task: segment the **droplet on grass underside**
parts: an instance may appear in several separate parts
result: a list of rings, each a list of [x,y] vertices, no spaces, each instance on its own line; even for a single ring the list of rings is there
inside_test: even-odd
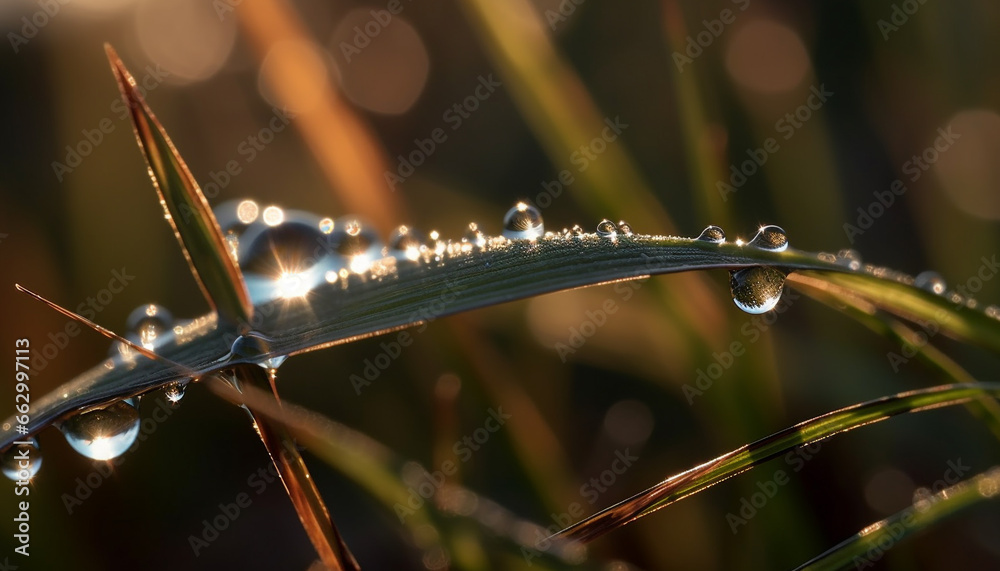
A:
[[[59,428],[70,445],[80,454],[95,460],[110,460],[119,456],[129,449],[138,436],[140,423],[139,415],[134,399],[124,399],[101,408],[75,414],[61,423]]]
[[[476,247],[481,248],[485,246],[486,242],[486,238],[476,222],[470,222],[465,231],[462,238],[462,241],[470,244]]]
[[[230,359],[237,359],[257,364],[266,369],[277,369],[286,359],[288,355],[278,355],[264,358],[271,350],[271,341],[262,334],[254,332],[249,332],[237,338],[232,345]]]
[[[946,283],[939,273],[932,271],[923,271],[914,278],[914,285],[919,288],[926,290],[939,295],[944,294],[947,288]]]
[[[544,223],[540,211],[533,205],[523,202],[519,202],[507,212],[504,218],[502,235],[509,239],[525,239],[534,240],[544,235]]]
[[[608,238],[617,238],[618,228],[610,219],[603,219],[597,226],[596,233],[598,236]]]
[[[761,249],[779,252],[786,250],[788,246],[788,239],[786,233],[781,227],[774,225],[765,225],[760,228],[755,236],[749,243],[750,246],[756,247]]]
[[[417,231],[411,227],[403,225],[398,227],[390,236],[388,250],[389,255],[399,259],[417,260],[420,255],[420,251],[424,244],[426,238]]]
[[[703,241],[714,243],[723,243],[726,241],[726,237],[725,233],[721,227],[713,225],[709,225],[700,234],[697,239]]]
[[[14,444],[3,453],[1,461],[3,474],[9,479],[15,481],[24,481],[29,480],[37,474],[42,464],[42,457],[37,440],[32,437],[21,439],[24,444]]]
[[[785,273],[775,268],[768,266],[754,266],[730,271],[730,285],[734,303],[742,310],[751,314],[761,314],[771,310],[776,306],[782,295],[785,278]]]
[[[187,382],[183,383],[178,382],[166,386],[164,390],[164,395],[167,401],[172,405],[178,405],[185,395]]]

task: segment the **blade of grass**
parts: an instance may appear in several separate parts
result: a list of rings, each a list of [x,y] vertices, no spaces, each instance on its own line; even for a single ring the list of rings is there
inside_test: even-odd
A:
[[[555,537],[587,542],[747,470],[800,446],[818,442],[834,435],[888,419],[897,415],[965,403],[980,396],[1000,396],[1000,383],[976,383],[959,385],[947,385],[903,393],[862,403],[831,412],[798,424],[730,452],[710,461],[670,477],[658,484],[559,532]]]
[[[650,275],[708,269],[730,269],[762,265],[804,270],[822,270],[806,274],[823,282],[851,277],[846,286],[863,298],[874,297],[880,307],[906,313],[913,307],[929,317],[937,316],[942,330],[1000,353],[1000,322],[975,309],[956,310],[947,299],[906,284],[907,276],[880,268],[849,269],[845,266],[820,259],[817,254],[792,249],[776,252],[730,243],[714,244],[694,239],[663,236],[620,236],[614,241],[589,234],[579,238],[548,237],[538,240],[495,240],[482,249],[419,262],[401,261],[389,275],[351,275],[335,283],[323,283],[303,298],[271,300],[255,306],[257,329],[269,336],[270,352],[251,358],[229,353],[237,334],[216,322],[214,315],[202,316],[159,338],[154,352],[171,361],[184,364],[199,377],[234,365],[324,348],[469,310],[561,290]],[[178,380],[178,374],[147,360],[123,365],[116,356],[107,368],[106,360],[33,403],[33,413],[28,429],[30,434],[72,410],[138,394]],[[0,450],[17,439],[12,418],[9,426],[0,429]],[[894,292],[893,297],[881,293],[880,285]],[[795,272],[787,280],[795,285]]]
[[[254,408],[244,406],[252,418],[257,432],[278,472],[280,478],[305,530],[324,565],[334,571],[359,571],[360,567],[339,533],[294,441],[283,425],[274,423],[270,418],[256,413]],[[246,365],[233,369],[238,386],[248,385],[260,389],[260,393],[271,397],[274,406],[281,407],[274,383],[274,370],[266,371],[257,365]],[[271,392],[266,391],[266,387],[270,387]]]
[[[885,553],[886,549],[915,534],[958,512],[997,498],[1000,487],[1000,467],[995,467],[987,472],[979,474],[967,480],[945,489],[930,497],[919,500],[910,507],[864,528],[856,534],[799,567],[795,571],[821,571],[842,569],[853,566],[859,569],[874,565]]]
[[[167,134],[154,115],[137,88],[136,81],[111,46],[106,44],[105,49],[123,99],[129,111],[134,132],[149,169],[151,179],[191,270],[207,301],[223,320],[233,323],[248,323],[253,314],[253,305],[239,268],[227,249],[220,229],[206,198]]]

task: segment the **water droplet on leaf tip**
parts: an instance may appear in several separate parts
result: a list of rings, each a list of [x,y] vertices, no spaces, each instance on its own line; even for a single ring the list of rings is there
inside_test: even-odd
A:
[[[788,239],[786,233],[781,227],[774,225],[765,225],[760,228],[754,238],[750,240],[749,245],[761,249],[779,252],[786,250],[788,246]]]
[[[697,239],[703,241],[714,243],[722,243],[726,241],[726,237],[725,233],[721,227],[713,225],[709,225],[700,234]]]
[[[544,223],[540,211],[534,206],[525,202],[518,202],[504,215],[502,236],[511,240],[522,239],[534,240],[544,235]]]
[[[607,238],[616,238],[618,229],[616,225],[610,219],[604,219],[597,225],[596,234],[599,236]]]
[[[767,266],[754,266],[730,271],[730,279],[731,291],[734,302],[741,310],[751,314],[762,314],[774,308],[780,300],[783,290],[785,274],[775,268]]]
[[[42,456],[37,440],[32,437],[20,439],[27,444],[15,444],[2,453],[2,471],[7,478],[13,481],[24,481],[29,480],[35,476],[41,468]]]
[[[58,426],[68,442],[78,453],[95,460],[110,460],[119,456],[130,448],[138,436],[140,423],[138,410],[131,399],[123,399],[105,407],[78,413],[66,419]]]

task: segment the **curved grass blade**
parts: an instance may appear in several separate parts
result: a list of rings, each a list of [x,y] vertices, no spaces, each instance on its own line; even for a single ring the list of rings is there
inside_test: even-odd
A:
[[[270,418],[259,414],[252,408],[244,406],[253,420],[258,434],[276,468],[287,493],[293,504],[301,522],[324,565],[332,571],[358,571],[360,567],[338,531],[294,441],[284,426],[273,422]],[[260,393],[270,398],[275,406],[281,407],[274,384],[274,370],[266,371],[257,365],[244,365],[233,370],[238,386],[247,385],[260,389]],[[271,387],[273,394],[266,391],[264,387]]]
[[[135,80],[111,46],[106,44],[105,49],[124,101],[129,110],[134,132],[148,166],[151,179],[165,210],[165,215],[172,227],[193,274],[208,302],[223,320],[233,323],[248,323],[253,315],[253,306],[239,267],[227,250],[221,231],[207,200],[165,131],[137,89]]]
[[[897,415],[965,403],[981,396],[1000,397],[1000,383],[975,383],[942,386],[903,393],[862,403],[831,412],[798,424],[730,452],[710,461],[673,476],[654,486],[559,532],[555,537],[588,542],[666,506],[710,487],[800,446],[817,442],[837,434],[884,420]]]
[[[979,474],[933,495],[919,500],[910,507],[889,517],[866,527],[853,536],[799,567],[795,571],[823,571],[841,569],[853,566],[858,569],[872,566],[885,554],[886,546],[894,546],[904,539],[925,529],[951,515],[989,500],[997,499],[1000,488],[1000,467],[995,467],[987,472]]]
[[[588,233],[581,237],[553,236],[535,241],[491,239],[483,249],[446,251],[437,259],[391,261],[391,271],[368,271],[316,286],[306,297],[262,302],[254,308],[253,328],[268,337],[269,352],[253,358],[230,354],[238,333],[226,327],[211,314],[193,320],[158,339],[154,352],[168,360],[186,365],[197,377],[242,363],[255,363],[271,357],[290,355],[356,340],[469,310],[566,289],[660,274],[709,269],[731,269],[763,265],[795,270],[819,270],[810,274],[823,281],[851,272],[852,281],[865,286],[861,296],[885,283],[906,296],[879,298],[879,305],[905,312],[909,303],[932,315],[935,307],[950,317],[939,321],[941,329],[1000,352],[1000,322],[972,308],[954,312],[948,300],[904,283],[912,278],[879,268],[852,270],[841,264],[822,260],[815,254],[793,249],[777,252],[731,243],[716,244],[691,238],[640,235],[618,236],[615,241]],[[102,362],[34,403],[29,434],[73,410],[139,394],[179,379],[176,372],[149,360],[126,363],[117,357]],[[13,419],[0,429],[0,450],[19,437],[13,430]]]

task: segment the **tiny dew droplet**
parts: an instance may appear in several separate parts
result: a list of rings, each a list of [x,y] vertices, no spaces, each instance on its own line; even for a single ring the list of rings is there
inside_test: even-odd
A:
[[[399,259],[418,260],[421,248],[424,244],[425,238],[413,228],[403,225],[395,230],[390,237],[389,244],[390,254]]]
[[[984,310],[985,315],[992,318],[996,319],[1000,319],[1000,308],[996,305],[988,305]]]
[[[318,223],[318,227],[321,232],[325,234],[330,234],[334,229],[335,225],[334,221],[330,218],[324,218]]]
[[[132,311],[128,317],[126,323],[127,330],[137,336],[141,345],[147,349],[153,349],[157,339],[173,327],[174,320],[172,314],[165,308],[156,304],[145,304]]]
[[[583,236],[586,233],[580,225],[574,225],[571,229],[570,231],[573,236],[578,238]]]
[[[354,273],[361,274],[368,270],[373,262],[381,257],[382,245],[381,240],[372,227],[365,224],[359,219],[351,217],[346,217],[336,220],[336,227],[331,235],[336,252],[343,257],[344,266]]]
[[[632,229],[629,223],[623,220],[618,223],[618,231],[622,234],[626,236],[631,236],[633,233]]]
[[[14,444],[3,453],[2,460],[2,471],[7,478],[14,481],[24,481],[29,480],[37,474],[42,464],[42,456],[36,438],[25,438],[22,444]]]
[[[760,228],[755,236],[749,243],[750,246],[756,247],[762,249],[779,252],[786,250],[788,246],[788,241],[786,233],[781,227],[774,225],[765,225]]]
[[[101,408],[75,414],[61,423],[59,428],[70,445],[82,455],[95,460],[110,460],[119,456],[129,449],[138,436],[140,423],[138,410],[130,399],[125,399]]]
[[[947,288],[946,283],[939,273],[932,271],[924,271],[917,275],[914,280],[914,285],[919,288],[926,290],[939,295],[944,293]]]
[[[481,248],[485,246],[486,242],[485,236],[478,226],[477,222],[470,222],[462,238],[462,241],[472,244],[473,246]]]
[[[725,233],[721,227],[713,225],[708,225],[696,239],[713,243],[722,243],[726,241],[726,237]]]
[[[271,350],[270,340],[266,337],[259,333],[254,332],[250,332],[238,337],[234,342],[231,349],[230,360],[238,360],[257,364],[266,369],[277,369],[286,359],[288,355],[279,355],[268,358],[264,358]]]
[[[597,235],[602,237],[611,238],[617,237],[617,227],[610,219],[603,219],[598,225],[596,231]]]
[[[540,211],[534,206],[525,202],[519,202],[507,212],[504,218],[502,235],[509,239],[523,239],[534,240],[542,236],[544,232],[544,223]]]
[[[171,405],[178,405],[185,395],[186,389],[186,383],[175,383],[167,386],[164,390],[164,396]]]
[[[761,314],[771,310],[776,306],[782,296],[785,274],[779,270],[768,266],[754,266],[730,271],[730,280],[731,290],[734,302],[741,310],[751,314]]]

